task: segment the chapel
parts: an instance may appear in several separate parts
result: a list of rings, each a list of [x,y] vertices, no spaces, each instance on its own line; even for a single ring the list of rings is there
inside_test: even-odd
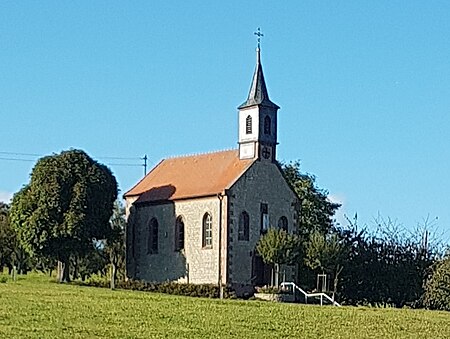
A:
[[[127,277],[152,282],[174,281],[199,284],[206,283],[230,286],[239,294],[255,286],[261,286],[270,283],[271,268],[262,261],[255,248],[260,237],[271,227],[281,228],[291,233],[295,231],[298,199],[285,180],[276,159],[279,106],[270,101],[261,63],[261,52],[259,46],[256,50],[256,65],[247,99],[238,108],[238,149],[163,159],[140,181],[125,194],[127,213],[126,248],[126,265]],[[293,270],[285,267],[279,274],[284,275],[281,279],[293,281]]]

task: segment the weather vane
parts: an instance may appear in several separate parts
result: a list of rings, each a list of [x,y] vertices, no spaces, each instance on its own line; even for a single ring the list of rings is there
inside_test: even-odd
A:
[[[255,34],[258,38],[257,37],[258,48],[260,48],[260,43],[261,37],[265,36],[261,33],[261,32],[259,27],[258,27],[256,32],[254,32],[254,36]]]

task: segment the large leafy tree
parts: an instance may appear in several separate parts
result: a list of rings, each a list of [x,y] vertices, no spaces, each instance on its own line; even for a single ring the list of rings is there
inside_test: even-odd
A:
[[[11,221],[16,230],[22,246],[32,255],[56,259],[61,263],[59,273],[59,281],[69,281],[69,260],[72,255],[82,255],[92,248],[94,240],[107,238],[110,227],[109,222],[117,195],[117,183],[115,178],[106,166],[95,161],[82,150],[69,150],[58,154],[41,158],[32,170],[30,182],[14,195],[11,208]]]
[[[300,202],[297,208],[298,219],[297,220],[297,233],[300,238],[298,252],[299,252],[298,261],[297,280],[313,286],[315,270],[311,270],[311,265],[308,265],[307,250],[306,245],[310,243],[310,239],[313,234],[319,234],[323,236],[332,234],[336,232],[334,216],[340,205],[329,200],[327,191],[319,188],[315,182],[316,179],[314,175],[301,173],[300,168],[300,163],[298,161],[286,164],[281,164],[281,170],[287,182],[298,197]]]
[[[325,234],[333,230],[334,226],[334,214],[341,205],[330,201],[328,198],[328,191],[318,188],[315,182],[315,176],[310,174],[301,173],[299,161],[288,164],[282,164],[281,166],[285,179],[300,199],[299,212],[298,229],[300,234],[310,235],[315,231]]]

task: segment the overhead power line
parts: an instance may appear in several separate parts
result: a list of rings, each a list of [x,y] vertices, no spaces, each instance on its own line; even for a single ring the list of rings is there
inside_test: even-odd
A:
[[[10,152],[4,151],[0,151],[0,154],[10,155],[21,156],[26,156],[41,157],[46,156],[42,154],[30,153]],[[138,157],[126,157],[108,156],[97,156],[96,158],[108,159],[123,160],[142,160],[142,158]]]
[[[13,161],[31,162],[32,162],[36,161],[31,159],[26,159],[10,158],[0,157],[0,160]]]
[[[141,167],[144,165],[140,164],[130,164],[114,163],[107,163],[107,165],[114,166],[122,166],[137,167]]]
[[[43,155],[31,153],[26,153],[10,152],[0,151],[0,154],[10,155],[23,156],[32,156],[39,157],[43,156]]]
[[[123,160],[141,160],[141,158],[139,157],[120,157],[104,156],[99,156],[96,158],[106,159]]]
[[[34,162],[39,158],[47,155],[32,153],[15,152],[5,151],[0,151],[0,155],[5,155],[4,157],[0,156],[0,160],[6,161],[27,162]],[[146,168],[147,164],[147,157],[145,154],[144,158],[140,157],[130,157],[108,156],[98,156],[94,157],[97,159],[122,160],[127,160],[142,161],[144,162],[139,164],[137,163],[106,163],[106,165],[111,166],[136,167],[142,167]],[[27,159],[22,157],[32,157],[35,159]]]

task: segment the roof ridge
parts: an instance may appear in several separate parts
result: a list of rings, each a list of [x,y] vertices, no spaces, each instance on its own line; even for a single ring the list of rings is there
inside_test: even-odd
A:
[[[147,174],[148,175],[124,195],[125,197],[140,196],[139,202],[162,200],[173,200],[197,196],[214,195],[221,192],[231,184],[235,182],[255,159],[240,159],[238,149],[232,149],[167,159],[163,160]]]
[[[206,155],[211,154],[228,152],[232,151],[236,151],[239,149],[235,148],[227,148],[229,149],[225,149],[213,151],[208,151],[204,152],[194,153],[179,155],[168,156],[162,159],[165,160],[181,158],[184,158],[198,156]]]

